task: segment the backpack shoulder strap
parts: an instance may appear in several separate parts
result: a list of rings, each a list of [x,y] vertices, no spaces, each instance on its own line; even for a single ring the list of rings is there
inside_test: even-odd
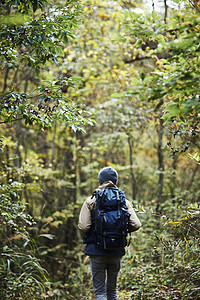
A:
[[[106,189],[96,189],[93,194],[92,197],[92,198],[94,197],[96,198],[96,202],[97,206],[103,205],[103,203],[106,199],[107,196]]]

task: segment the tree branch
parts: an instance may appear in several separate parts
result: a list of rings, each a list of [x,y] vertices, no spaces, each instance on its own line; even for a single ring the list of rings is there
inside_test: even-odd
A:
[[[3,124],[15,122],[23,119],[23,117],[20,118],[16,119],[15,119],[11,121],[1,121],[0,124]]]

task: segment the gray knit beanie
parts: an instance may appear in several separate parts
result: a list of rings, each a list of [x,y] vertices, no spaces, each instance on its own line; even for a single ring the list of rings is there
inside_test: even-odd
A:
[[[111,181],[115,184],[117,184],[118,180],[118,174],[116,170],[109,166],[110,167],[105,167],[99,171],[98,178],[100,183],[104,183],[106,181]]]

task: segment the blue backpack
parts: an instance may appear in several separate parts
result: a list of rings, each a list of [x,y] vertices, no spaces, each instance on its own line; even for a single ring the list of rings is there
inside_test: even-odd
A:
[[[108,250],[113,250],[125,247],[127,244],[128,224],[130,215],[127,208],[124,193],[120,189],[114,188],[106,188],[97,190],[96,189],[93,195],[96,199],[96,207],[93,213],[93,220],[94,240],[96,245],[100,248]]]

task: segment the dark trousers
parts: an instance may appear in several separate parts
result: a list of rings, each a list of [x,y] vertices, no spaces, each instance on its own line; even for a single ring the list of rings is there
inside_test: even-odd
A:
[[[117,278],[121,265],[121,257],[117,256],[90,256],[90,263],[92,274],[93,285],[95,293],[96,299],[97,300],[116,300],[117,298],[117,293],[116,289],[117,285]]]

